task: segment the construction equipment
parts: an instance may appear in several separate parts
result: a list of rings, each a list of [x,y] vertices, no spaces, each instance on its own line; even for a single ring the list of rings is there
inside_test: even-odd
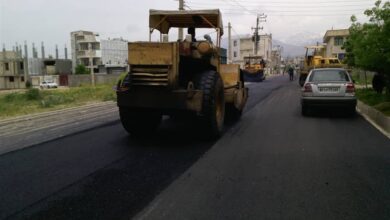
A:
[[[263,56],[247,56],[243,58],[245,63],[243,71],[242,69],[244,76],[244,80],[250,82],[260,82],[264,80],[265,80],[265,78],[264,69],[266,64],[262,57]]]
[[[237,117],[241,114],[248,96],[248,89],[244,87],[244,81],[238,65],[220,63],[219,49],[223,32],[222,17],[219,10],[188,10],[170,11],[150,10],[149,23],[150,33],[149,42],[130,42],[128,46],[129,50],[128,54],[129,72],[120,78],[117,88],[117,102],[123,127],[132,135],[146,135],[158,127],[162,119],[162,115],[174,116],[183,112],[193,114],[199,117],[204,135],[210,137],[219,137],[223,130],[225,115],[225,108]],[[183,40],[168,42],[168,33],[171,28],[188,28],[188,34]],[[215,45],[209,35],[205,35],[204,40],[196,39],[195,32],[199,28],[213,28],[216,33]],[[154,30],[159,30],[161,42],[151,42],[151,36]]]
[[[305,59],[303,63],[302,63],[300,67],[300,71],[299,82],[300,86],[303,86],[306,79],[310,71],[310,70],[318,68],[337,68],[344,67],[344,65],[340,62],[338,58],[330,57],[324,57],[325,51],[325,47],[322,45],[317,45],[315,46],[305,46],[306,50]]]

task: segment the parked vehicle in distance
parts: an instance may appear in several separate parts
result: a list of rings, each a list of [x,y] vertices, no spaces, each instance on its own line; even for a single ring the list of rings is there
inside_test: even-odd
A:
[[[266,64],[262,56],[245,56],[244,59],[245,65],[243,70],[242,71],[244,75],[244,80],[247,82],[260,82],[264,80],[265,80],[264,67],[265,69]]]
[[[352,79],[347,71],[343,68],[323,68],[321,69],[315,69],[311,70],[306,80],[302,89],[301,104],[301,109],[302,115],[308,115],[311,109],[316,108],[320,108],[327,107],[336,108],[341,110],[345,110],[351,115],[355,114],[356,108],[357,100],[355,96],[355,87]]]
[[[302,63],[301,64],[299,72],[299,82],[300,86],[303,86],[306,79],[310,71],[310,70],[320,68],[343,68],[344,66],[339,60],[338,58],[330,57],[324,57],[325,53],[325,49],[324,45],[319,45],[317,46],[306,46],[306,53],[304,62]]]
[[[48,88],[58,88],[58,84],[54,82],[48,81],[42,81],[44,82],[40,83],[40,87],[41,89]]]

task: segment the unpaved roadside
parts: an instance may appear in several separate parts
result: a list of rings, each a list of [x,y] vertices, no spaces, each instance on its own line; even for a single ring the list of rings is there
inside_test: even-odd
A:
[[[59,110],[35,114],[0,120],[0,155],[6,153],[17,150],[37,144],[75,133],[112,122],[118,121],[119,117],[117,107],[115,102],[110,101],[108,102],[103,102],[90,104],[82,106]]]

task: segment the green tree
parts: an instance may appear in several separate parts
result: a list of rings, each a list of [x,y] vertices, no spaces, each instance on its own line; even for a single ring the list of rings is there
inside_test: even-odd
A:
[[[89,74],[89,72],[87,68],[82,64],[80,64],[76,66],[75,71],[76,74]]]
[[[361,68],[365,70],[374,71],[385,76],[387,91],[390,92],[390,1],[383,3],[380,0],[376,2],[374,7],[365,11],[364,14],[369,17],[369,22],[363,23],[358,22],[355,16],[350,17],[352,24],[349,29],[350,34],[344,45],[345,50],[346,48],[347,59],[346,61],[348,65]]]

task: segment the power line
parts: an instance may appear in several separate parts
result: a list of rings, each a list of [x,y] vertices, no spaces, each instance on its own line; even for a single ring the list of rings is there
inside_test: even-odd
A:
[[[310,1],[312,2],[303,1],[299,2],[295,1],[294,2],[288,1],[275,1],[269,2],[249,1],[245,1],[242,0],[238,1],[234,1],[239,4],[243,4],[248,5],[253,4],[260,5],[258,4],[265,5],[274,5],[278,4],[295,5],[300,5],[298,4],[307,5],[311,5],[326,4],[330,4],[335,5],[342,3],[349,3],[347,4],[355,3],[362,4],[360,3],[367,4],[371,3],[370,4],[374,5],[375,1],[376,0],[369,2],[366,0],[359,1],[357,0],[353,0],[349,1],[345,0],[337,1]],[[218,2],[226,2],[226,0],[213,0],[213,2],[217,2],[217,4],[219,4]],[[189,3],[208,4],[205,2],[195,2],[189,1]]]
[[[285,6],[277,5],[263,5],[257,4],[255,5],[251,5],[251,7],[273,8],[281,8],[285,7],[292,8],[304,9],[305,8],[314,9],[333,8],[333,9],[339,7],[370,7],[369,5],[365,5],[361,4],[357,5],[306,5],[302,6],[296,5],[298,6],[288,5],[283,5]],[[189,3],[192,5],[202,7],[210,7],[208,6],[215,7],[213,6],[218,7],[217,5],[210,3],[204,3],[206,4],[198,3]],[[222,6],[225,7],[230,7],[228,6]]]

